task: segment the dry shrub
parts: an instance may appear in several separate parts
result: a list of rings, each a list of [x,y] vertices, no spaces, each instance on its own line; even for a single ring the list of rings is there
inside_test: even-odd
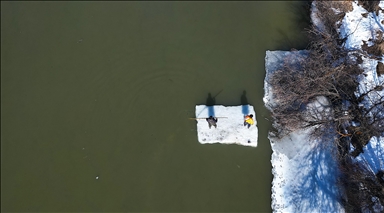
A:
[[[383,32],[379,30],[379,31],[376,32],[376,35],[373,41],[371,40],[373,43],[373,45],[369,47],[366,41],[363,41],[362,49],[367,52],[370,56],[370,58],[379,59],[379,61],[382,57],[384,53],[384,39]]]
[[[342,187],[344,189],[345,197],[343,200],[343,204],[345,208],[346,212],[351,212],[355,213],[360,212],[382,212],[376,207],[378,207],[384,204],[384,192],[383,188],[384,186],[382,178],[383,171],[379,171],[376,175],[370,167],[366,162],[360,162],[356,163],[349,157],[344,158],[340,165],[340,170],[342,174],[339,179],[339,183]]]
[[[339,19],[339,15],[334,13],[331,6],[338,3],[326,1],[320,1],[315,3],[318,9],[318,17],[321,17],[325,28],[321,30],[314,26],[308,29],[311,41],[309,47],[308,54],[292,54],[284,59],[284,65],[274,72],[269,79],[269,83],[273,88],[273,96],[276,101],[276,106],[270,106],[273,110],[272,116],[275,122],[275,128],[281,130],[276,134],[281,136],[298,129],[315,126],[317,130],[321,131],[333,126],[336,131],[335,134],[341,137],[348,137],[348,143],[352,143],[357,150],[353,155],[358,155],[362,150],[372,136],[379,136],[384,134],[384,116],[379,113],[383,108],[383,97],[379,96],[378,101],[367,108],[359,107],[364,98],[375,91],[378,87],[363,94],[356,98],[354,93],[358,87],[357,76],[364,71],[358,65],[359,61],[351,59],[350,55],[356,53],[343,48],[340,41],[334,39],[339,37],[335,23]],[[325,98],[330,102],[331,114],[327,112],[313,118],[306,112],[308,105],[320,96]],[[352,122],[360,123],[359,130],[355,127],[350,126]],[[383,34],[378,33],[377,40],[383,40]],[[338,139],[337,143],[341,143]]]
[[[378,62],[377,66],[376,67],[376,71],[378,76],[382,76],[380,75],[384,74],[384,64],[382,62]]]
[[[309,46],[308,54],[292,54],[284,60],[284,65],[272,74],[269,83],[273,88],[273,95],[276,100],[276,106],[270,106],[273,110],[272,114],[278,129],[281,129],[280,133],[284,135],[292,131],[313,126],[322,126],[316,129],[320,131],[329,128],[329,126],[342,122],[346,119],[351,120],[350,116],[345,117],[343,113],[343,101],[353,99],[355,90],[358,84],[356,80],[356,76],[362,73],[357,63],[348,57],[348,52],[340,47],[332,35],[335,25],[329,25],[326,31],[321,31],[313,26],[310,30],[312,40]],[[326,98],[329,102],[333,115],[320,113],[316,118],[309,116],[305,111],[308,105],[320,96]],[[323,2],[322,7],[326,6],[329,2]]]
[[[379,5],[380,1],[378,0],[358,0],[358,5],[360,5],[369,12],[375,12],[377,16],[379,12],[382,8],[379,7]]]
[[[338,38],[337,28],[336,23],[344,18],[346,12],[349,11],[347,7],[348,4],[337,1],[316,1],[316,7],[318,10],[317,16],[323,23],[325,27],[325,29],[321,29],[330,35],[333,36],[337,36],[333,38]],[[340,8],[340,12],[336,13],[332,8],[336,8]]]
[[[345,1],[328,1],[330,2],[330,6],[331,6],[336,9],[340,11],[345,13],[349,12],[353,10],[353,6],[352,4],[353,0],[347,0]]]
[[[355,94],[358,84],[357,77],[364,71],[358,66],[362,61],[361,55],[355,52],[344,49],[342,44],[345,42],[346,38],[339,39],[337,22],[350,10],[351,1],[344,2],[316,1],[318,11],[317,15],[324,25],[321,29],[314,26],[308,30],[311,41],[306,54],[291,54],[284,59],[283,65],[270,75],[268,82],[271,86],[275,104],[270,106],[274,120],[275,136],[281,137],[293,131],[304,128],[314,127],[311,136],[321,141],[324,136],[335,137],[335,142],[338,147],[338,159],[342,175],[339,186],[344,190],[343,204],[347,212],[375,212],[377,205],[384,205],[384,170],[376,174],[364,164],[355,163],[353,159],[362,152],[364,147],[373,136],[384,136],[384,97],[378,91],[384,90],[384,85],[380,85],[357,96]],[[383,33],[378,32],[372,48],[365,51],[373,55],[383,54]],[[313,114],[309,106],[320,97],[325,98],[328,103],[323,106],[323,110],[318,110]],[[383,63],[379,62],[377,66],[377,72],[379,76],[384,73]],[[377,9],[374,4],[366,1],[359,1],[373,10]],[[332,7],[337,8],[342,12],[335,13]],[[351,145],[356,149],[350,153]]]

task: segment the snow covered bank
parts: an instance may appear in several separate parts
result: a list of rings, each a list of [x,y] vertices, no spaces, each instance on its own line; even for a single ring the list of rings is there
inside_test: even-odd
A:
[[[367,165],[368,168],[372,170],[375,174],[379,172],[384,170],[384,139],[383,137],[377,138],[379,137],[372,137],[372,138],[368,144],[364,147],[364,152],[359,155],[356,159],[357,161]]]
[[[355,91],[357,98],[375,88],[374,92],[369,92],[364,98],[361,105],[366,109],[370,109],[376,104],[383,100],[384,94],[384,75],[379,73],[379,63],[384,63],[384,55],[380,54],[376,51],[371,50],[375,49],[374,45],[381,41],[378,48],[384,49],[383,35],[384,31],[384,1],[380,1],[378,6],[382,9],[378,12],[369,12],[356,2],[352,2],[353,10],[345,15],[341,23],[339,32],[342,38],[346,37],[345,48],[352,50],[357,50],[362,60],[360,66],[365,71],[359,78],[359,86]],[[368,144],[363,148],[363,152],[355,158],[355,162],[357,163],[372,174],[378,174],[379,171],[384,171],[384,137],[377,137],[375,136],[370,139]],[[361,208],[363,212],[384,212],[384,200],[378,198],[373,196],[371,199],[374,204],[372,209],[365,207]],[[384,109],[384,105],[382,102],[380,107],[370,111],[370,115],[378,113],[383,117]]]
[[[375,12],[369,12],[356,2],[352,2],[353,10],[345,15],[341,23],[339,32],[342,37],[346,37],[345,48],[352,50],[357,50],[362,60],[360,67],[363,68],[364,72],[359,78],[359,87],[357,88],[355,93],[358,97],[374,88],[378,88],[364,97],[361,106],[369,110],[373,105],[383,101],[384,93],[384,75],[379,75],[379,63],[384,63],[384,55],[369,51],[379,40],[383,41],[384,25],[384,1],[380,1],[378,6],[383,9],[377,13]],[[371,174],[376,174],[380,171],[384,171],[384,137],[377,137],[375,136],[370,139],[368,144],[363,148],[363,152],[355,158],[355,162],[359,163],[364,168],[373,173]],[[374,205],[373,212],[384,212],[384,199]],[[384,112],[384,104],[380,103],[382,107],[371,111],[370,114],[378,113],[382,115]],[[384,48],[384,42],[381,43],[381,48]],[[367,211],[367,209],[363,209],[363,211]],[[377,199],[373,197],[372,200]]]
[[[339,173],[337,154],[337,148],[332,137],[339,136],[334,132],[319,139],[311,140],[309,134],[311,129],[296,131],[281,138],[269,137],[273,152],[271,157],[273,178],[272,187],[272,208],[274,212],[345,212],[344,208],[341,204],[341,198],[344,194],[338,190],[340,185],[337,181]],[[360,107],[364,107],[368,113],[376,116],[384,113],[384,107],[382,103],[384,95],[384,75],[379,72],[379,64],[384,62],[384,56],[376,53],[379,52],[372,47],[382,39],[384,30],[384,14],[382,9],[377,12],[369,12],[356,2],[344,2],[351,3],[352,9],[338,22],[339,26],[340,41],[345,41],[341,46],[350,52],[349,58],[357,62],[364,71],[358,78],[359,85],[356,89],[355,93],[358,98],[374,88],[378,88],[365,95]],[[272,73],[282,65],[285,59],[299,58],[306,52],[300,51],[287,52],[281,51],[267,51],[265,59],[266,75],[264,85],[265,94],[263,100],[267,108],[271,110],[277,102],[272,95],[273,88],[268,82]],[[363,165],[374,174],[380,171],[384,171],[384,137],[373,136],[364,148],[362,153],[353,160]],[[384,212],[383,201],[379,202],[377,197],[371,197],[375,204],[372,209],[362,208],[362,212]],[[325,26],[316,14],[316,0],[313,4],[311,17],[314,25],[323,30]],[[384,10],[384,1],[380,1],[379,6]],[[372,106],[379,103],[379,107],[369,110]],[[339,13],[338,9],[333,8],[335,13]]]
[[[374,41],[380,40],[380,38],[384,32],[384,14],[382,9],[377,15],[375,12],[369,12],[355,2],[352,2],[353,10],[345,15],[342,21],[339,30],[340,35],[342,38],[346,38],[345,44],[345,48],[351,50],[356,50],[362,58],[362,63],[359,65],[364,69],[364,74],[360,76],[359,82],[360,84],[356,92],[358,96],[377,86],[384,86],[384,75],[379,76],[377,70],[378,62],[384,63],[384,56],[380,55],[376,56],[363,49],[363,46],[367,45],[367,48],[374,46]],[[366,99],[375,99],[379,95],[384,96],[384,89],[371,94]],[[384,1],[381,1],[378,6],[384,9]],[[369,105],[372,101],[367,100],[365,104]],[[381,44],[382,48],[383,44]]]
[[[217,117],[218,117],[217,128],[213,127],[209,128],[208,122],[204,119],[196,119],[197,125],[198,141],[202,144],[213,143],[232,144],[236,144],[246,146],[257,147],[258,131],[256,118],[256,114],[252,105],[229,106],[217,105],[211,106],[201,105],[197,105],[195,111],[196,118],[206,118],[211,115]],[[255,123],[248,129],[244,124],[244,116],[249,114],[253,114],[253,118]]]

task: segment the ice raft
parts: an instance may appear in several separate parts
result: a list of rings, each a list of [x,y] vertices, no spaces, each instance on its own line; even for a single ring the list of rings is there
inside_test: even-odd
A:
[[[236,144],[246,146],[257,147],[258,132],[256,116],[253,106],[249,105],[230,106],[216,105],[212,106],[200,105],[196,105],[195,112],[196,118],[206,118],[210,116],[218,117],[217,127],[216,129],[213,125],[210,130],[208,123],[205,119],[196,119],[197,123],[197,127],[198,141],[202,144],[220,143],[223,144]],[[253,114],[254,123],[248,130],[248,126],[244,126],[244,116],[249,114]]]

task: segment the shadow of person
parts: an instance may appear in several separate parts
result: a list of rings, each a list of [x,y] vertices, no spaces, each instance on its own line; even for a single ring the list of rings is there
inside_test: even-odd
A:
[[[208,96],[206,100],[206,105],[208,108],[208,116],[212,116],[215,117],[214,107],[215,103],[215,97],[212,97],[211,93],[208,93]]]
[[[207,106],[211,106],[215,105],[215,99],[216,98],[212,97],[211,93],[208,93],[208,96],[206,100],[206,104]]]
[[[248,115],[249,113],[249,107],[248,103],[249,105],[246,95],[246,91],[244,90],[242,95],[241,96],[241,101],[240,99],[242,107],[242,112],[244,115]]]

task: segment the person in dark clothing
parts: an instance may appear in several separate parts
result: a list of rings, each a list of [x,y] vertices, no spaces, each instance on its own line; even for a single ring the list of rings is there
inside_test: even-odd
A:
[[[218,119],[212,116],[208,117],[210,118],[206,118],[207,123],[208,122],[210,130],[212,125],[213,126],[216,128],[217,128],[217,124],[216,124],[218,120]]]

